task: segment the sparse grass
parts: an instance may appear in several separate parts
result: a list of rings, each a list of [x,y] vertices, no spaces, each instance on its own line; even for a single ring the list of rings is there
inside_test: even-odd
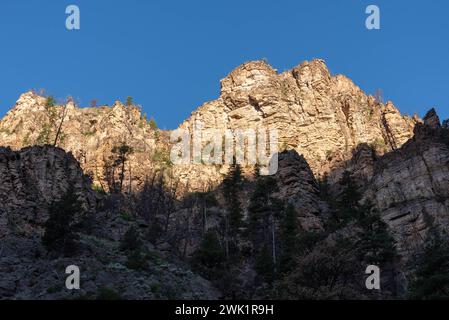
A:
[[[25,146],[29,145],[30,144],[29,137],[30,139],[30,134],[31,133],[27,132],[22,141],[22,145]]]
[[[386,151],[387,149],[387,145],[384,139],[382,138],[376,138],[374,142],[372,144],[371,142],[371,147],[372,147],[377,150]]]
[[[91,189],[97,192],[102,194],[105,193],[102,187],[101,186],[94,183],[94,184],[91,185]]]
[[[173,165],[170,159],[170,155],[168,150],[155,150],[154,154],[153,152],[152,160],[163,167],[170,167]]]
[[[82,135],[85,137],[90,137],[95,135],[95,132],[93,131],[85,131],[87,132],[82,132]]]
[[[6,133],[4,134],[10,135],[11,133],[9,129],[5,128],[0,128],[0,133]]]

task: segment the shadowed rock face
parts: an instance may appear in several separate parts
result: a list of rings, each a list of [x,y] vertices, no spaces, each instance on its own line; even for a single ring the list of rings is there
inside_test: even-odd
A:
[[[54,201],[58,201],[72,185],[83,208],[86,213],[92,212],[96,208],[97,198],[91,187],[91,180],[83,174],[82,170],[74,157],[67,154],[63,149],[48,147],[33,147],[23,149],[19,151],[13,151],[8,148],[0,148],[0,237],[11,232],[30,234],[39,230],[48,217],[47,208]]]
[[[410,141],[399,150],[382,158],[376,166],[374,175],[368,192],[373,198],[384,219],[390,226],[398,241],[399,250],[410,252],[420,246],[425,238],[430,226],[429,219],[433,220],[433,224],[441,229],[448,229],[449,225],[449,148],[447,144],[440,142],[436,134],[417,134],[414,139]],[[429,128],[440,128],[434,122]]]
[[[418,124],[415,129],[415,136],[400,148],[384,155],[378,155],[373,148],[367,145],[360,146],[356,151],[352,159],[346,163],[345,168],[352,172],[357,179],[365,199],[371,201],[380,213],[385,222],[387,222],[397,242],[397,248],[404,258],[419,249],[425,239],[430,226],[429,221],[433,220],[433,225],[443,230],[449,228],[449,146],[441,138],[449,132],[441,128],[438,116],[431,110],[426,117],[424,124]],[[341,173],[338,169],[334,174]]]
[[[41,147],[37,146],[14,151],[8,148],[0,148],[0,299],[110,299],[112,294],[124,299],[217,299],[219,294],[208,281],[193,273],[181,263],[167,259],[147,241],[143,240],[142,244],[153,258],[147,262],[149,268],[141,270],[127,268],[127,254],[120,249],[120,241],[126,231],[132,226],[140,233],[145,233],[148,226],[145,222],[129,220],[114,212],[106,212],[98,209],[101,198],[91,187],[91,179],[84,175],[79,164],[74,157],[61,149],[49,146]],[[74,217],[76,222],[85,221],[76,228],[76,233],[79,238],[77,253],[70,257],[52,255],[42,246],[42,235],[44,231],[44,224],[48,218],[48,207],[52,202],[60,200],[70,187],[75,192],[83,210]],[[66,268],[71,265],[79,266],[81,273],[81,289],[72,291],[65,289]],[[87,217],[89,225],[84,224]]]
[[[298,220],[303,230],[314,231],[322,230],[323,214],[328,211],[327,205],[319,198],[320,189],[317,182],[308,164],[303,157],[296,152],[292,150],[290,151],[285,151],[279,154],[279,169],[275,176],[279,187],[278,198],[293,204],[298,215]]]
[[[425,116],[423,120],[425,125],[430,128],[433,129],[437,129],[441,127],[440,120],[435,110],[435,109],[432,108]]]

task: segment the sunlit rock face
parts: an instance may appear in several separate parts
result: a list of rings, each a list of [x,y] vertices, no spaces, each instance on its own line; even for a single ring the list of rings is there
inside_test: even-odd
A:
[[[231,129],[266,128],[270,130],[277,130],[279,150],[294,149],[306,159],[315,175],[320,177],[340,166],[352,156],[352,151],[359,145],[363,143],[375,145],[383,153],[399,147],[412,137],[414,125],[422,120],[401,115],[391,102],[384,104],[377,101],[373,97],[366,94],[349,79],[342,75],[332,76],[322,60],[314,60],[309,62],[304,62],[291,70],[279,73],[263,61],[248,62],[231,72],[221,83],[221,93],[218,99],[205,104],[192,113],[191,117],[182,124],[181,128],[193,131],[195,122],[200,121],[205,128]],[[204,181],[202,174],[202,166],[190,174],[184,174],[183,179],[200,186],[192,181]],[[212,175],[215,181],[221,174],[217,169],[214,173],[205,168],[205,179]]]
[[[107,189],[105,174],[105,167],[110,157],[113,148],[125,143],[133,148],[133,152],[128,157],[125,182],[126,190],[137,189],[142,183],[149,171],[153,169],[153,154],[158,142],[156,138],[156,130],[152,129],[147,120],[143,117],[139,108],[135,106],[126,106],[117,101],[113,106],[103,106],[88,108],[78,108],[71,102],[49,108],[46,104],[47,99],[33,92],[27,92],[21,96],[15,105],[0,122],[0,145],[10,147],[15,150],[34,145],[56,145],[72,153],[80,163],[85,173],[91,176],[95,183]],[[60,127],[60,133],[56,142],[55,140]]]
[[[239,66],[221,81],[221,93],[217,100],[206,103],[195,111],[179,128],[192,131],[196,122],[200,122],[203,129],[238,130],[254,129],[277,130],[279,150],[294,149],[306,159],[316,177],[320,177],[337,167],[351,156],[353,150],[361,143],[375,144],[382,153],[397,148],[413,136],[413,127],[420,119],[402,116],[392,103],[382,104],[358,88],[351,80],[341,75],[332,76],[322,59],[304,62],[291,70],[279,73],[264,61],[252,61]],[[36,144],[54,143],[63,107],[67,106],[61,136],[56,145],[72,152],[83,168],[98,183],[104,182],[103,174],[105,163],[114,146],[124,142],[133,147],[126,183],[128,189],[138,188],[149,174],[162,166],[154,155],[157,149],[168,157],[169,149],[168,137],[171,133],[153,129],[142,115],[138,107],[122,105],[119,101],[110,107],[78,108],[71,101],[54,109],[51,114],[46,106],[46,98],[32,92],[27,92],[20,97],[15,106],[0,122],[0,144],[15,149]],[[170,168],[187,190],[203,190],[220,183],[227,171],[227,166],[192,164]],[[206,135],[202,142],[205,146],[208,142]]]

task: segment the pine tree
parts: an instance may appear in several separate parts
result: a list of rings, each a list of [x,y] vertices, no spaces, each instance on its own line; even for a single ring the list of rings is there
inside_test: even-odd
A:
[[[373,210],[372,205],[368,203],[366,203],[358,209],[358,219],[357,224],[363,229],[358,233],[359,239],[357,246],[358,254],[359,258],[367,264],[371,264],[382,265],[394,262],[394,261],[397,256],[393,238],[390,233],[387,225],[381,218],[377,212]]]
[[[153,130],[157,130],[158,128],[157,124],[154,118],[152,116],[151,118],[148,123],[149,123],[150,128]]]
[[[132,225],[127,231],[123,237],[120,245],[120,249],[126,252],[127,258],[126,265],[129,269],[140,270],[146,269],[147,263],[144,253],[143,243],[142,242],[138,232],[136,228]]]
[[[256,258],[255,267],[255,269],[260,276],[266,281],[269,283],[273,282],[275,278],[275,265],[272,258],[272,255],[269,248],[267,246],[263,246]]]
[[[229,227],[230,236],[235,237],[239,233],[241,228],[243,224],[243,212],[239,195],[242,189],[242,183],[243,179],[240,165],[236,165],[232,166],[228,175],[223,181],[224,189],[224,195],[226,202],[227,212],[227,216]]]
[[[416,277],[410,286],[409,298],[417,300],[445,300],[449,299],[449,242],[445,239],[434,229],[433,229],[429,238],[423,254],[418,261],[418,265],[416,273]]]
[[[140,248],[142,244],[141,240],[137,231],[135,227],[134,226],[129,228],[123,237],[120,247],[122,251],[128,251],[130,252]]]
[[[225,257],[224,253],[217,236],[214,231],[209,230],[205,235],[202,240],[199,249],[193,254],[192,261],[193,265],[209,279],[216,277],[224,268]]]
[[[281,271],[283,272],[287,272],[291,270],[294,264],[294,260],[298,253],[298,247],[297,245],[298,241],[297,237],[299,230],[297,219],[297,215],[295,209],[292,204],[289,204],[286,209],[283,218],[281,225],[281,241],[282,253],[280,261]]]
[[[130,269],[137,270],[145,270],[147,267],[147,261],[144,255],[143,254],[142,250],[138,249],[132,250],[134,251],[129,252],[127,256],[126,267]]]
[[[342,206],[346,206],[351,208],[355,208],[358,206],[359,202],[361,199],[361,195],[358,190],[356,183],[354,179],[349,171],[345,171],[342,178],[340,182],[344,189],[344,191],[341,197],[341,204]]]
[[[74,217],[82,213],[82,208],[72,187],[71,186],[61,200],[52,204],[49,209],[49,219],[46,221],[44,234],[41,241],[48,251],[70,256],[76,253],[78,236],[75,232]]]
[[[249,228],[250,226],[251,231],[257,231],[258,227],[268,221],[270,213],[270,209],[271,205],[270,201],[271,199],[271,194],[277,190],[276,181],[271,177],[262,177],[257,180],[255,188],[252,195],[251,194],[250,203],[248,209],[249,213],[250,223]]]
[[[52,96],[48,96],[46,100],[46,104],[45,105],[47,108],[51,108],[55,106],[56,105],[56,101],[54,97]]]
[[[262,250],[268,250],[270,248],[271,263],[276,274],[278,253],[277,250],[279,245],[277,239],[277,221],[283,209],[283,206],[281,202],[272,195],[278,191],[277,183],[275,178],[268,176],[264,177],[261,177],[257,180],[255,189],[251,197],[248,209],[249,215],[249,219],[248,234],[257,253],[262,246]],[[258,252],[265,258],[265,253]]]
[[[132,106],[134,103],[134,101],[132,97],[130,96],[128,96],[126,100],[126,106]]]
[[[113,147],[112,151],[113,155],[113,161],[114,159],[113,167],[120,167],[119,178],[120,179],[118,187],[113,182],[112,188],[114,192],[121,193],[123,190],[123,186],[125,175],[125,166],[129,156],[131,154],[134,152],[133,148],[124,143],[121,144],[121,145]],[[111,179],[114,180],[114,178],[112,175]],[[111,174],[114,175],[114,173]]]
[[[358,219],[359,211],[359,203],[362,197],[357,187],[356,183],[354,179],[349,171],[344,171],[340,184],[343,190],[339,198],[335,203],[336,209],[336,214],[330,219],[329,224],[330,229],[334,230],[339,228],[345,225],[352,220]]]

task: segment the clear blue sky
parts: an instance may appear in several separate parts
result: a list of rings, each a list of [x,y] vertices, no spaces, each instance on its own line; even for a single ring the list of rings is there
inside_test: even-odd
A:
[[[393,101],[403,113],[423,115],[430,107],[436,107],[442,119],[449,117],[449,0],[410,1],[316,0],[312,1],[234,0],[185,0],[181,1],[109,0],[0,0],[0,116],[4,115],[22,93],[32,88],[45,88],[47,92],[61,98],[72,95],[87,107],[93,98],[102,104],[112,104],[115,100],[133,96],[149,116],[154,116],[161,128],[174,128],[197,107],[219,95],[219,80],[244,61],[266,58],[279,72],[291,68],[302,61],[317,57],[325,59],[332,73],[344,73],[369,94],[381,87],[385,98]],[[65,29],[65,7],[70,4],[78,5],[81,11],[81,31],[69,31]],[[381,30],[370,31],[365,28],[365,9],[368,4],[377,4],[381,10]]]

